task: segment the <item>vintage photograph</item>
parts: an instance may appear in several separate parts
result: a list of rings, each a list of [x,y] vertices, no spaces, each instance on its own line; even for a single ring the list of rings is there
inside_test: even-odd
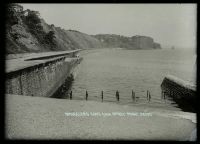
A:
[[[104,4],[85,3],[74,4],[64,3],[60,4],[42,3],[7,3],[6,8],[5,52],[6,57],[5,64],[6,79],[5,84],[5,139],[12,140],[129,140],[184,141],[197,141],[197,110],[196,106],[197,96],[196,92],[197,66],[197,4],[193,3],[153,4]]]

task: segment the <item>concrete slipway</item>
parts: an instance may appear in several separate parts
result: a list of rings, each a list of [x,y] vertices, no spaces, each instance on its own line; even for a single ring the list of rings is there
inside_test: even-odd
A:
[[[112,103],[89,101],[85,101],[61,99],[15,95],[6,95],[6,137],[9,139],[84,139],[88,140],[92,139],[115,140],[121,139],[130,140],[178,140],[182,141],[195,140],[196,134],[196,115],[197,114],[156,108],[149,108],[142,106],[125,106]],[[70,116],[65,114],[74,112],[84,112],[88,113],[93,112],[107,113],[118,112],[125,113],[129,112],[134,113],[148,113],[151,115],[145,116],[121,116],[117,115],[113,116]]]

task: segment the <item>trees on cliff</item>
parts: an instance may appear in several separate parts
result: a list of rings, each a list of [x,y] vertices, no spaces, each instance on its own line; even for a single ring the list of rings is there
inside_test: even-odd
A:
[[[43,42],[44,37],[45,33],[41,24],[41,21],[39,17],[39,12],[37,11],[32,11],[28,9],[27,11],[26,9],[27,15],[24,17],[24,21],[28,27],[28,30],[41,42]]]
[[[53,31],[49,31],[45,36],[46,43],[47,42],[53,45],[54,45],[54,41],[53,40],[55,37],[55,32]]]
[[[6,46],[9,47],[5,49],[12,49],[8,51],[5,53],[16,52],[20,51],[18,50],[20,47],[21,51],[23,49],[28,52],[30,48],[34,51],[38,49],[48,50],[55,50],[56,46],[54,38],[55,38],[55,34],[52,28],[46,29],[44,31],[44,27],[45,23],[40,17],[40,13],[38,11],[28,10],[30,9],[24,10],[23,11],[23,7],[19,4],[9,3],[6,8]]]
[[[40,15],[38,11],[32,11],[28,9],[27,11],[26,9],[27,15],[25,18],[25,21],[28,27],[29,27],[29,31],[34,35],[35,35],[39,42],[43,44],[48,45],[51,47],[51,46],[55,44],[54,43],[53,38],[54,40],[55,35],[54,31],[50,31],[46,33],[43,28],[42,23],[40,17]]]
[[[6,24],[8,30],[12,25],[18,24],[20,21],[20,19],[22,15],[23,7],[17,4],[9,3],[11,4],[7,4],[6,10],[7,8],[6,19]]]

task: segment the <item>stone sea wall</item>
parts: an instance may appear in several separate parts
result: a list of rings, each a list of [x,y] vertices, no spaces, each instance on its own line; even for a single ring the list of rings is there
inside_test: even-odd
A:
[[[73,58],[59,57],[59,58],[47,61],[47,62],[36,65],[15,71],[10,72],[6,74],[6,85],[5,83],[6,89],[6,93],[9,94],[27,95],[34,96],[51,97],[56,90],[60,87],[67,77],[68,77],[73,73],[74,66],[75,67],[79,64],[82,59],[80,58]]]
[[[183,80],[171,75],[169,75],[165,77],[161,85],[162,92],[162,96],[164,97],[167,96],[173,98],[173,100],[179,104],[179,107],[186,111],[190,111],[195,112],[196,110],[196,99],[197,101],[196,94],[196,86],[189,83]]]

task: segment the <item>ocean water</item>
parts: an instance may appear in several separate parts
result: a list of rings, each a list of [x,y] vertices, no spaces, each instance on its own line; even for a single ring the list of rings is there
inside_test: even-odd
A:
[[[104,95],[104,101],[109,102],[114,102],[119,104],[132,105],[160,106],[171,108],[179,109],[177,105],[173,101],[169,99],[165,101],[161,99],[161,90],[160,86],[165,76],[169,74],[173,75],[188,81],[195,84],[196,80],[196,54],[195,50],[188,49],[184,50],[140,50],[109,49],[96,49],[94,50],[85,50],[80,53],[80,56],[83,57],[83,61],[81,63],[78,67],[75,80],[72,84],[71,90],[73,91],[73,99],[85,100],[85,95],[86,89],[88,92],[88,100],[101,101],[101,92],[103,89]],[[133,90],[138,98],[137,101],[133,102],[131,95]],[[116,90],[118,90],[120,95],[120,100],[118,103],[115,96]],[[147,100],[147,90],[150,91],[151,96],[151,100],[149,103]]]

